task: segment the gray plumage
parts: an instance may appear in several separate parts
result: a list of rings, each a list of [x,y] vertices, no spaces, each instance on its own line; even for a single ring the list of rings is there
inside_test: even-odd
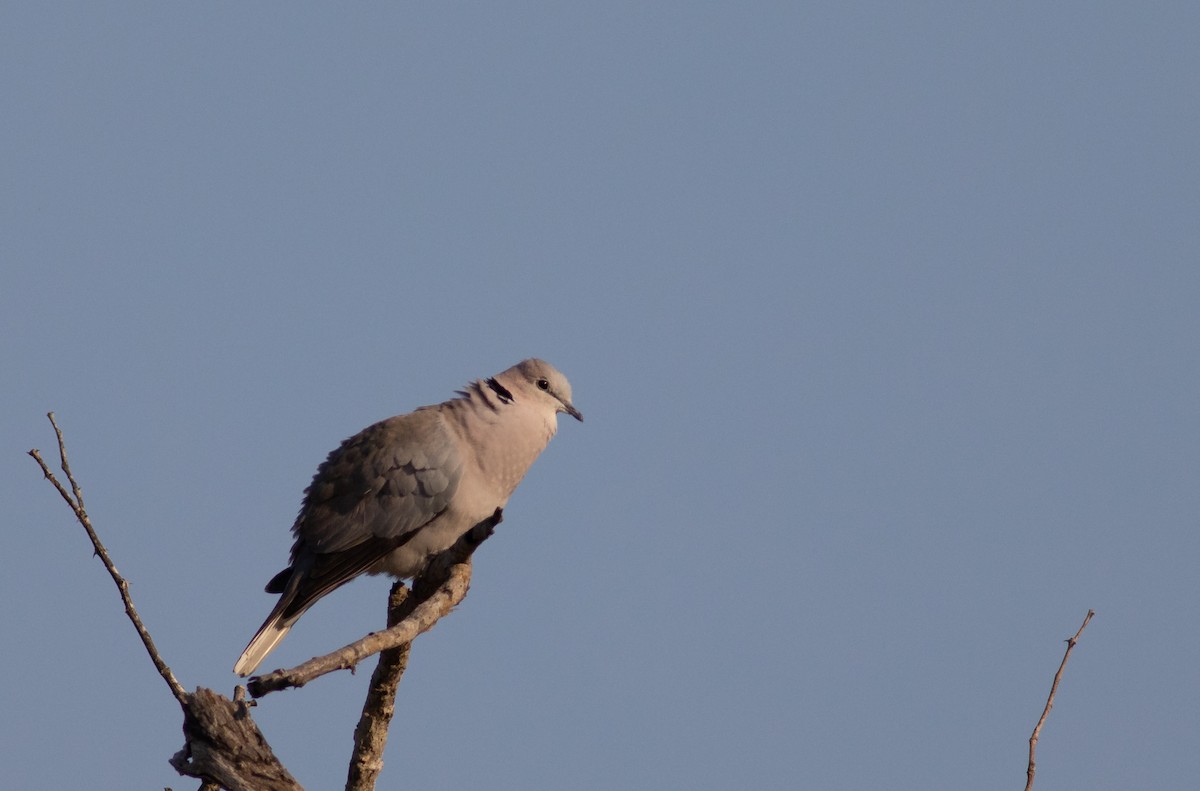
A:
[[[403,579],[417,575],[431,556],[451,546],[463,533],[504,507],[515,488],[556,431],[558,412],[583,420],[571,401],[570,383],[553,366],[539,359],[528,359],[491,378],[473,382],[454,399],[383,420],[344,441],[318,468],[292,530],[295,537],[289,566],[267,584],[266,591],[282,595],[233,668],[242,677],[252,673],[298,619],[318,599],[363,573],[387,573]]]

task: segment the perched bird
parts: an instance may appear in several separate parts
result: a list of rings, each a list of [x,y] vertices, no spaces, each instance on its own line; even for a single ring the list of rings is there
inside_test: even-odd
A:
[[[290,566],[270,580],[265,591],[282,595],[233,668],[242,677],[252,673],[307,609],[323,596],[361,574],[387,573],[399,578],[417,576],[431,556],[450,547],[463,534],[504,506],[525,474],[556,432],[558,412],[583,420],[581,413],[573,406],[569,381],[547,361],[528,359],[493,377],[471,383],[454,399],[383,420],[344,441],[318,468],[294,524]]]

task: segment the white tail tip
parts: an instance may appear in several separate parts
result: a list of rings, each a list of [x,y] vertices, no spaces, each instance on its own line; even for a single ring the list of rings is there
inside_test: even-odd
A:
[[[244,677],[248,676],[254,672],[266,657],[278,644],[290,630],[291,625],[281,625],[273,621],[265,624],[250,642],[234,665],[233,672],[238,675]]]

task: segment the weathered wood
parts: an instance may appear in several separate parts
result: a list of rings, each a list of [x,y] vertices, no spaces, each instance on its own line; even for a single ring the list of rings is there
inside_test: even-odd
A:
[[[185,746],[169,762],[181,774],[201,779],[232,791],[303,791],[302,787],[287,771],[275,756],[249,713],[249,704],[244,699],[232,701],[209,689],[199,688],[188,696],[184,708],[184,725]]]

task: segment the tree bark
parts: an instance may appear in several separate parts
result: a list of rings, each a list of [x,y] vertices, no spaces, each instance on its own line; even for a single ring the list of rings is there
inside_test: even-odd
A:
[[[243,699],[232,701],[209,689],[199,688],[189,695],[185,704],[183,730],[186,744],[169,762],[181,774],[201,779],[231,791],[303,791],[302,787],[287,771],[274,755],[265,738],[250,716],[248,703]]]

